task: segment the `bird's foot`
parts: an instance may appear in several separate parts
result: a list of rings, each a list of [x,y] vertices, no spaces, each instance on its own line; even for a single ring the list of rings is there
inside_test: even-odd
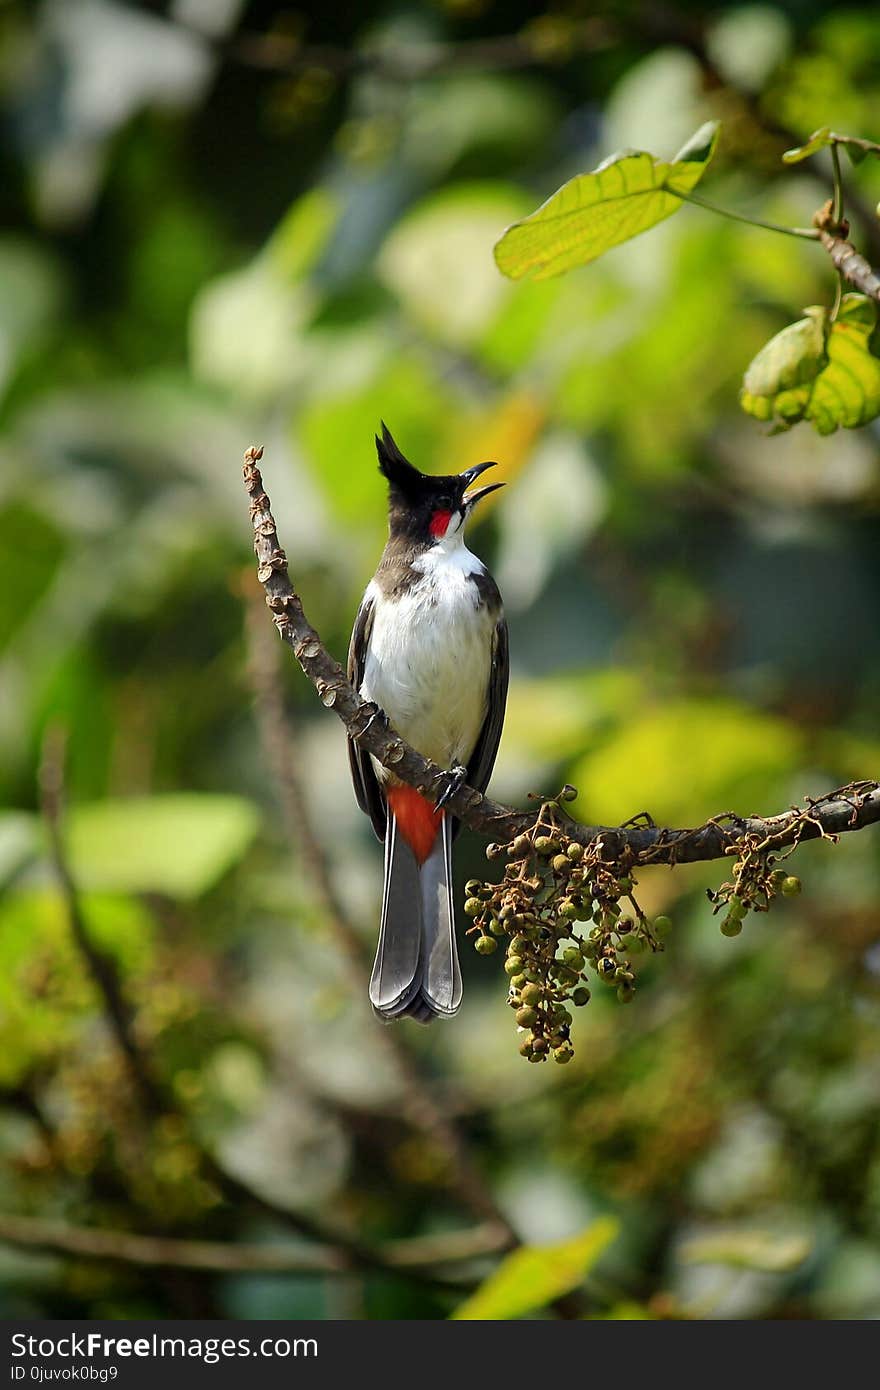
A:
[[[467,768],[460,765],[455,765],[448,773],[444,773],[440,779],[442,783],[442,790],[435,803],[436,809],[440,810],[467,784]]]

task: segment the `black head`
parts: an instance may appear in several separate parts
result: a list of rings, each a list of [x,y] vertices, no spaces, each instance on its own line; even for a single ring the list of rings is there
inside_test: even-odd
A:
[[[379,469],[389,483],[389,522],[391,535],[404,535],[411,539],[432,544],[460,531],[466,518],[478,500],[504,485],[498,482],[468,493],[471,484],[488,468],[496,466],[494,462],[484,462],[455,475],[430,475],[421,473],[403,456],[383,421],[381,437],[376,435]]]

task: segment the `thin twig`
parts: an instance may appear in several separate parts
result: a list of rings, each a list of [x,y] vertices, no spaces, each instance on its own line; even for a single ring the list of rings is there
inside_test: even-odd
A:
[[[461,41],[381,42],[360,47],[302,43],[294,34],[276,31],[264,33],[246,32],[212,45],[219,57],[262,71],[284,75],[319,71],[341,81],[366,74],[395,83],[407,84],[451,73],[468,72],[511,71],[558,66],[589,52],[604,50],[616,39],[612,24],[597,15],[583,21],[569,23],[562,17],[548,25],[526,25],[521,32]]]
[[[244,481],[250,500],[259,578],[281,639],[290,647],[325,706],[335,711],[351,737],[403,781],[429,796],[435,796],[446,777],[445,771],[407,745],[376,706],[361,699],[306,618],[301,601],[290,581],[286,556],[279,543],[276,526],[258,465],[263,450],[251,447],[245,454]],[[727,858],[732,847],[745,836],[756,836],[776,849],[821,836],[848,833],[880,821],[880,782],[865,779],[811,801],[808,814],[796,807],[770,817],[719,815],[695,828],[673,829],[653,825],[593,826],[571,821],[565,826],[569,836],[586,846],[601,837],[609,860],[628,852],[634,865],[645,862],[675,864]],[[448,799],[450,808],[471,830],[501,843],[534,826],[538,813],[500,804],[465,786]]]
[[[766,230],[802,239],[817,240],[819,235],[815,228],[802,228],[785,225],[723,207],[697,194],[670,190],[677,197],[681,200],[727,219]]]
[[[331,1246],[276,1244],[238,1244],[147,1235],[118,1230],[78,1226],[9,1213],[0,1213],[0,1243],[87,1259],[106,1260],[134,1266],[225,1273],[273,1273],[334,1274],[347,1272],[351,1266],[345,1252]],[[488,1224],[461,1231],[448,1232],[435,1236],[388,1242],[380,1248],[383,1269],[421,1271],[496,1254],[505,1248],[506,1233]]]
[[[130,1008],[124,998],[114,962],[94,945],[85,922],[78,890],[73,878],[66,855],[63,831],[66,737],[60,726],[51,726],[45,736],[39,770],[39,781],[43,814],[48,828],[52,864],[66,909],[71,935],[102,1001],[115,1040],[124,1059],[133,1084],[146,1112],[154,1116],[162,1114],[166,1107],[158,1085],[135,1039]]]

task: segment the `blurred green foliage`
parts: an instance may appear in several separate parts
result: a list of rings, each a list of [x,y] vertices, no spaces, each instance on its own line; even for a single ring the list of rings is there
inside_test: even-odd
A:
[[[264,443],[266,481],[307,613],[338,655],[384,539],[385,507],[371,439],[381,417],[420,466],[444,472],[495,456],[507,481],[473,538],[506,594],[513,666],[510,712],[493,791],[511,801],[573,781],[583,817],[615,822],[642,811],[685,824],[728,810],[769,812],[855,776],[876,776],[880,651],[876,426],[825,440],[803,429],[772,439],[736,403],[744,365],[808,303],[832,304],[835,278],[822,251],[683,209],[645,237],[558,281],[510,283],[491,255],[501,231],[612,149],[648,148],[667,158],[702,121],[722,120],[712,197],[800,225],[828,195],[826,154],[788,170],[779,157],[823,124],[877,138],[879,20],[873,6],[590,7],[428,0],[343,7],[51,0],[0,7],[4,141],[0,158],[0,790],[0,1182],[2,1210],[85,1225],[240,1241],[279,1240],[283,1227],[220,1194],[199,1148],[277,1205],[344,1219],[376,1240],[438,1233],[467,1223],[435,1145],[403,1121],[401,1094],[364,998],[354,996],[299,845],[287,843],[254,717],[243,621],[255,588],[239,462],[247,444]],[[643,875],[643,904],[676,922],[663,957],[639,957],[639,997],[626,1011],[599,996],[583,1011],[577,1059],[559,1075],[524,1065],[511,1046],[501,970],[465,951],[465,1006],[455,1023],[405,1032],[432,1089],[452,1106],[494,1193],[530,1246],[571,1241],[611,1214],[620,1232],[595,1265],[574,1268],[591,1316],[870,1317],[880,1314],[880,862],[871,831],[798,852],[805,893],[723,940],[704,893],[726,874],[723,863]],[[399,1273],[333,1277],[176,1275],[1,1248],[0,1315],[443,1318],[464,1296]],[[288,662],[283,682],[297,730],[294,758],[339,892],[369,953],[375,928],[382,855],[352,801],[342,735]],[[35,769],[48,725],[69,730],[69,839],[91,940],[114,962],[137,1035],[171,1100],[146,1124],[54,885],[38,815]],[[859,244],[880,263],[880,166],[867,159],[848,175]],[[257,32],[295,60],[255,71],[239,38]],[[480,868],[481,846],[461,839],[461,881]],[[530,61],[502,66],[506,38],[519,35]],[[535,1313],[558,1290],[530,1282]],[[465,1270],[475,1284],[492,1272],[485,1258]]]

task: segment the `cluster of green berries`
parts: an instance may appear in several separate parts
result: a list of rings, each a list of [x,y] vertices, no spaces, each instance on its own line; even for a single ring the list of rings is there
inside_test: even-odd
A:
[[[569,838],[557,823],[544,824],[544,817],[558,808],[558,803],[546,803],[533,830],[522,833],[506,845],[489,844],[486,858],[508,860],[501,883],[468,881],[464,913],[471,918],[476,951],[487,955],[496,952],[500,938],[507,937],[505,967],[509,983],[508,1001],[522,1035],[519,1052],[532,1063],[552,1059],[563,1065],[575,1055],[570,1037],[572,1008],[589,1003],[591,975],[612,988],[622,1003],[632,1000],[636,983],[629,956],[645,949],[659,950],[672,925],[664,916],[649,923],[633,900],[633,879],[621,866],[602,860],[602,844],[586,846]],[[622,897],[633,903],[633,915],[623,914],[620,905]]]
[[[721,933],[727,937],[736,937],[741,933],[744,919],[750,910],[766,912],[777,894],[792,898],[801,892],[801,881],[783,869],[773,867],[774,856],[748,850],[735,862],[732,881],[725,883],[716,891],[709,890],[709,898],[715,905],[715,912],[727,908],[720,924]]]

